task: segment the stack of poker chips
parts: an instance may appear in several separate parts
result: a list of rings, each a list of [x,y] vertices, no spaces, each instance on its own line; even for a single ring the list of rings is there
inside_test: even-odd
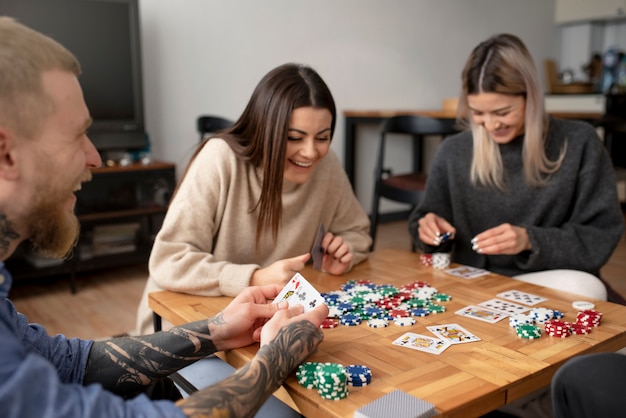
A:
[[[519,337],[527,339],[536,339],[541,337],[541,330],[538,326],[529,324],[523,324],[516,327],[516,333]]]
[[[343,283],[340,290],[329,292],[322,294],[329,308],[328,319],[321,324],[321,328],[333,328],[340,324],[347,326],[356,326],[363,322],[374,328],[387,327],[392,321],[395,326],[409,326],[415,324],[415,318],[445,312],[446,307],[435,302],[446,302],[452,299],[450,295],[438,293],[437,289],[422,281],[417,281],[398,287],[388,284],[382,284],[378,285],[368,280],[351,281]]]
[[[602,313],[598,311],[589,309],[591,310],[587,310],[581,311],[577,314],[577,323],[586,326],[591,327],[595,327],[599,326],[602,318]]]
[[[346,370],[343,365],[336,363],[318,363],[316,370],[317,391],[322,398],[332,400],[340,400],[346,398],[348,395]]]
[[[565,338],[571,335],[571,328],[569,323],[561,320],[550,320],[545,322],[545,330],[548,335],[555,337]]]
[[[560,311],[544,308],[533,308],[528,314],[517,314],[509,316],[509,325],[516,329],[518,336],[525,338],[538,338],[542,335],[536,324],[543,324],[546,334],[554,337],[565,338],[573,334],[586,334],[590,333],[592,328],[600,325],[602,313],[594,310],[586,310],[578,312],[576,320],[574,323],[563,321],[564,314]],[[522,332],[518,329],[522,326],[524,327]]]
[[[316,389],[322,398],[333,400],[340,400],[348,397],[348,385],[355,387],[360,387],[365,386],[371,383],[372,375],[371,369],[365,366],[353,364],[345,367],[338,363],[329,363],[308,362],[301,364],[296,372],[297,382],[307,389]]]
[[[349,365],[345,367],[346,371],[347,379],[348,384],[355,387],[360,387],[365,386],[371,383],[372,375],[371,369],[369,367],[362,365]]]
[[[420,261],[422,265],[429,266],[439,269],[447,268],[450,264],[451,260],[451,256],[450,253],[438,252],[437,253],[427,254],[420,254]]]

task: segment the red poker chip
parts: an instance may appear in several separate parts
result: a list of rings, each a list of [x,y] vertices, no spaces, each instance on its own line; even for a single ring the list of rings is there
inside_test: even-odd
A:
[[[340,322],[333,318],[327,318],[320,324],[320,328],[327,328],[325,329],[335,328],[337,327],[339,323]]]
[[[571,332],[575,334],[581,335],[582,334],[587,334],[591,332],[592,327],[585,325],[581,323],[575,323],[570,325]]]
[[[423,254],[421,255],[420,256],[420,261],[422,265],[428,266],[432,266],[433,261],[433,257],[432,254]]]
[[[393,318],[405,317],[409,317],[410,315],[410,313],[408,311],[400,309],[394,309],[389,312],[389,315]]]

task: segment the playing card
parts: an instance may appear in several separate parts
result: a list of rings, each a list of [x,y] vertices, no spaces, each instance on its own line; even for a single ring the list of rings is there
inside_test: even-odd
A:
[[[466,279],[472,279],[480,277],[491,273],[486,270],[473,267],[469,266],[461,266],[455,268],[444,270],[446,273]]]
[[[358,409],[354,414],[354,418],[384,418],[388,417],[399,418],[429,418],[437,415],[434,404],[421,399],[397,389],[372,401]]]
[[[300,273],[296,273],[279,293],[274,300],[273,303],[277,303],[284,300],[288,301],[290,305],[295,304],[301,304],[304,308],[305,312],[311,311],[320,304],[326,303],[324,299],[320,294]]]
[[[392,344],[416,350],[438,355],[450,346],[450,342],[440,338],[417,334],[408,332],[404,334],[400,337],[394,340]]]
[[[498,297],[516,302],[522,303],[526,305],[534,305],[542,302],[547,300],[547,298],[532,294],[516,290],[511,290],[497,294]]]
[[[319,226],[317,234],[312,247],[311,251],[313,262],[313,267],[317,270],[322,270],[322,262],[324,253],[324,249],[321,244],[326,232],[325,233],[325,228],[323,222]]]
[[[457,324],[444,324],[446,325],[427,326],[426,328],[436,336],[442,339],[447,341],[451,344],[457,344],[473,342],[482,340],[480,338],[465,329]]]
[[[511,302],[495,298],[478,304],[478,306],[496,310],[510,314],[523,313],[529,310],[530,308],[526,306],[521,305]]]
[[[470,318],[480,320],[485,322],[494,323],[499,321],[508,316],[506,313],[482,307],[470,305],[460,310],[455,312],[456,314]]]

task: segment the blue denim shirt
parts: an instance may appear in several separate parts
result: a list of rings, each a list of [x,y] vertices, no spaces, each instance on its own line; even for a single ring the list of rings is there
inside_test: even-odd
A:
[[[77,339],[69,339],[61,335],[49,336],[41,325],[29,324],[25,316],[17,312],[8,295],[12,282],[11,274],[5,268],[4,263],[0,262],[0,417],[5,418],[32,417],[62,417],[66,418],[83,417],[100,417],[104,418],[125,417],[166,418],[186,417],[172,401],[152,401],[143,394],[131,400],[126,400],[104,389],[98,384],[83,386],[82,383],[89,354],[93,342]]]

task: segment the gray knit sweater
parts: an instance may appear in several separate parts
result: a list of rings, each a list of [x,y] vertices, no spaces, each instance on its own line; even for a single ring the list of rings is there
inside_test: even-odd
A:
[[[429,175],[424,198],[409,218],[409,230],[417,247],[426,252],[435,252],[437,248],[426,245],[419,240],[417,233],[418,220],[431,211],[449,221],[458,230],[451,246],[452,261],[511,276],[528,272],[555,269],[576,269],[598,275],[600,269],[610,257],[623,233],[624,223],[618,200],[614,173],[607,153],[593,128],[587,123],[568,120],[550,119],[546,149],[550,160],[556,160],[563,145],[567,141],[567,152],[561,167],[543,188],[531,188],[524,179],[522,155],[523,135],[500,147],[507,186],[507,191],[472,185],[469,177],[473,151],[471,132],[464,132],[444,140],[435,157]],[[503,223],[526,227],[533,249],[516,255],[482,255],[472,250],[471,239],[479,233]]]

